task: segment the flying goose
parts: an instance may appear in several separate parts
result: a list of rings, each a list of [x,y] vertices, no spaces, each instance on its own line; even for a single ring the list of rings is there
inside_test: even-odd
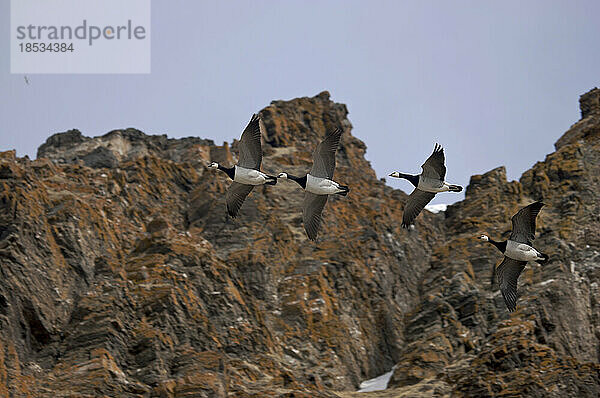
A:
[[[338,194],[344,196],[348,194],[349,188],[333,181],[333,176],[336,164],[335,160],[335,156],[342,132],[339,128],[327,135],[325,139],[317,146],[313,154],[313,165],[309,173],[302,177],[297,177],[287,173],[283,172],[278,175],[278,178],[290,179],[299,184],[305,191],[305,196],[303,204],[303,221],[306,233],[309,239],[315,241],[319,231],[322,218],[321,214],[324,207],[330,194]]]
[[[254,114],[249,123],[243,132],[239,144],[239,159],[236,166],[229,168],[225,167],[215,162],[211,163],[209,167],[221,170],[227,174],[233,181],[226,193],[227,212],[233,218],[237,217],[238,212],[247,196],[252,190],[255,185],[264,185],[262,184],[275,185],[277,182],[277,177],[268,175],[260,171],[262,156],[260,121],[258,114]]]
[[[402,223],[402,227],[407,228],[411,225],[423,209],[434,197],[436,193],[449,191],[454,192],[459,192],[463,190],[462,186],[450,184],[444,181],[446,172],[444,151],[440,144],[436,144],[433,152],[421,167],[423,171],[420,175],[413,175],[396,172],[390,174],[391,177],[407,179],[415,188],[409,197],[405,205]]]
[[[502,262],[492,271],[492,285],[495,277],[499,284],[507,309],[511,312],[515,311],[517,298],[517,281],[520,275],[528,261],[535,261],[543,265],[549,261],[549,256],[536,250],[531,244],[535,238],[536,218],[541,209],[544,205],[541,201],[537,201],[523,208],[512,217],[512,231],[508,240],[502,241],[495,241],[484,234],[478,238],[490,243],[497,247],[505,256]]]

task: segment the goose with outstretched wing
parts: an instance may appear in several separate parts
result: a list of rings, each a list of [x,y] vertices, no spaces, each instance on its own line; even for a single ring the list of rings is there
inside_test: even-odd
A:
[[[492,286],[495,280],[499,283],[501,292],[508,310],[512,312],[516,310],[516,304],[518,296],[517,291],[517,281],[528,261],[534,261],[544,265],[549,261],[549,255],[540,252],[532,246],[535,238],[536,218],[544,204],[540,200],[523,208],[512,217],[512,231],[508,240],[502,241],[496,241],[484,234],[478,237],[482,240],[494,245],[505,256],[502,262],[492,270]]]
[[[279,173],[278,178],[289,179],[299,184],[305,191],[305,196],[303,204],[303,221],[306,233],[309,239],[315,241],[321,226],[322,216],[322,212],[327,201],[329,195],[334,194],[345,196],[349,193],[349,188],[334,181],[333,176],[336,164],[335,156],[340,140],[343,131],[338,128],[327,135],[323,141],[319,144],[313,153],[313,164],[309,173],[301,177],[297,177],[285,172]]]
[[[432,153],[422,166],[422,173],[419,175],[414,175],[397,172],[393,172],[389,176],[408,180],[415,188],[409,196],[404,209],[402,227],[407,228],[411,225],[423,209],[435,196],[438,192],[460,192],[463,188],[458,185],[450,184],[444,181],[446,173],[444,150],[439,144],[436,144]]]
[[[249,123],[243,132],[238,145],[239,151],[239,159],[237,165],[230,168],[221,165],[215,162],[211,163],[209,167],[221,170],[227,174],[233,181],[226,193],[226,201],[228,214],[233,218],[237,216],[240,209],[246,198],[255,186],[264,184],[273,185],[277,184],[277,177],[268,175],[260,171],[262,155],[260,117],[254,113]]]

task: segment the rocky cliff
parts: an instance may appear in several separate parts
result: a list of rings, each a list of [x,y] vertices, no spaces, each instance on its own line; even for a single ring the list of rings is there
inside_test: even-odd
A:
[[[39,148],[38,159],[17,158],[11,150],[0,155],[0,396],[23,397],[226,397],[318,397],[353,396],[360,381],[396,368],[388,390],[359,396],[509,396],[524,393],[531,396],[599,396],[600,320],[598,279],[600,275],[600,90],[596,89],[581,97],[582,118],[556,143],[556,151],[515,181],[507,182],[503,167],[472,178],[464,200],[438,215],[424,211],[411,231],[399,228],[406,194],[379,181],[365,158],[366,145],[351,135],[346,106],[330,101],[328,93],[287,101],[275,101],[260,112],[264,125],[264,170],[273,173],[285,170],[297,175],[310,169],[312,150],[326,132],[341,125],[345,130],[337,158],[336,180],[352,186],[347,198],[331,198],[324,212],[324,227],[317,244],[307,241],[301,222],[302,192],[289,180],[253,190],[236,220],[227,219],[223,196],[229,182],[224,174],[205,168],[208,161],[235,162],[238,142],[218,146],[208,139],[149,136],[135,129],[115,130],[101,137],[87,138],[76,130],[53,135]],[[497,252],[474,238],[483,231],[499,239],[510,232],[510,217],[521,206],[541,197],[547,205],[539,215],[537,245],[551,255],[552,261],[544,267],[531,264],[520,278],[518,311],[509,315],[497,290],[490,287],[491,266],[501,260]]]

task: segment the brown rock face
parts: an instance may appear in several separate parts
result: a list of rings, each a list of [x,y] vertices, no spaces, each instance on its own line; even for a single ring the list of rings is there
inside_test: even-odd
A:
[[[556,142],[557,151],[523,174],[519,182],[507,182],[504,166],[473,177],[466,191],[466,199],[448,208],[445,221],[446,239],[432,251],[429,269],[420,281],[421,301],[408,317],[404,334],[408,338],[389,386],[399,394],[406,388],[438,391],[440,396],[528,396],[547,397],[576,396],[596,397],[600,392],[599,363],[600,359],[600,291],[598,287],[600,275],[600,115],[591,112]],[[493,246],[477,243],[476,236],[486,233],[497,239],[506,239],[512,227],[510,219],[518,209],[536,200],[543,200],[546,204],[538,217],[537,238],[534,245],[550,255],[551,261],[548,265],[529,264],[519,279],[519,299],[517,312],[509,315],[497,287],[490,287],[492,266],[500,263],[502,257]],[[598,93],[596,89],[582,97],[582,105]]]
[[[533,396],[599,396],[599,299],[600,223],[598,197],[600,163],[599,119],[594,111],[585,116],[585,132],[567,132],[554,153],[525,173],[519,182],[507,182],[503,167],[472,178],[464,201],[449,207],[445,215],[423,212],[411,232],[399,228],[406,195],[380,182],[364,157],[366,145],[351,135],[346,106],[331,102],[326,91],[315,97],[273,102],[260,112],[264,127],[264,170],[273,174],[284,170],[297,175],[310,170],[312,150],[327,131],[339,126],[345,130],[337,157],[336,181],[350,185],[350,196],[330,199],[324,211],[324,227],[316,245],[306,239],[301,220],[302,191],[291,180],[253,190],[235,221],[226,217],[224,193],[230,182],[224,174],[205,167],[211,161],[233,164],[238,144],[216,146],[209,140],[146,135],[132,128],[89,139],[76,130],[51,136],[38,152],[39,160],[17,159],[13,151],[0,154],[0,396],[25,397],[227,397],[328,397],[352,395],[359,382],[397,366],[388,390],[372,396],[483,396],[527,394]],[[553,258],[545,267],[529,266],[520,278],[518,312],[508,314],[497,289],[489,289],[491,267],[501,259],[497,252],[473,238],[483,231],[499,239],[510,231],[510,218],[519,207],[541,197],[548,204],[539,215],[537,245]]]
[[[596,88],[581,96],[580,100],[581,118],[584,119],[588,117],[593,115],[598,116],[600,113],[600,89]]]
[[[598,122],[600,118],[600,89],[595,88],[580,97],[581,120],[574,125],[555,143],[555,147],[557,150],[567,144],[572,143],[577,140],[586,140],[590,138],[593,140],[597,140],[597,138],[600,133],[600,123]]]

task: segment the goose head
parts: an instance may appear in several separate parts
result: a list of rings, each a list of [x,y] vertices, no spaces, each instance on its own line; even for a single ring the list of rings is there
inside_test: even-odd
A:
[[[287,173],[283,172],[281,173],[279,173],[277,177],[278,178],[280,178],[287,179],[288,177]]]
[[[219,168],[219,164],[215,162],[213,162],[208,165],[209,168],[213,168],[217,169]]]
[[[477,238],[483,241],[487,242],[489,241],[489,237],[487,235],[483,234],[481,235]]]
[[[391,177],[400,178],[400,173],[396,171],[397,172],[392,172],[392,173],[388,175]]]

